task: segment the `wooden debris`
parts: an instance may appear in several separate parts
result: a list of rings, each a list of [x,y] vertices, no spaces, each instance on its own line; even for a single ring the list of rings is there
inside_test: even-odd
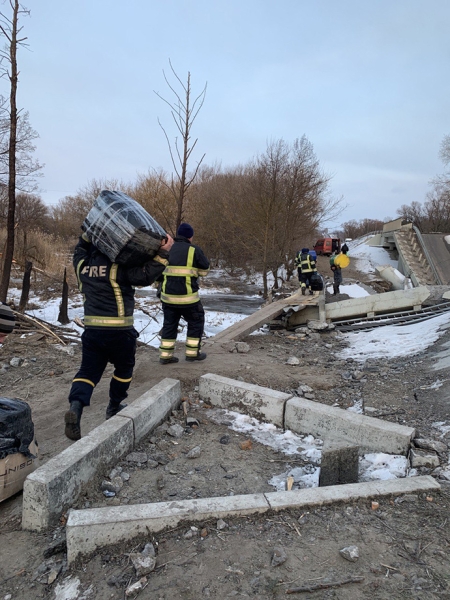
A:
[[[291,588],[286,590],[286,594],[309,592],[341,586],[351,583],[360,583],[364,580],[364,576],[355,576],[348,578],[341,581],[337,581],[326,583],[320,583],[308,586],[304,586],[295,588]]]
[[[13,312],[15,316],[16,324],[13,334],[25,334],[37,333],[63,345],[66,345],[71,342],[80,340],[80,336],[76,331],[53,325],[46,322],[36,317],[33,317],[27,314],[19,312],[13,309]]]
[[[286,489],[287,491],[291,491],[294,483],[294,477],[292,476],[288,476],[287,478],[286,485]]]

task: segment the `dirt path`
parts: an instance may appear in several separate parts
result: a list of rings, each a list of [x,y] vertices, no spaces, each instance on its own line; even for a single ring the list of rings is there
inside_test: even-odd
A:
[[[294,511],[267,516],[228,520],[224,525],[211,521],[199,524],[194,531],[187,525],[149,539],[157,548],[157,565],[137,597],[149,599],[253,597],[261,599],[282,598],[290,588],[323,585],[323,589],[296,595],[292,597],[353,599],[450,598],[450,488],[443,482],[442,492],[429,499],[421,495],[383,500],[375,512],[367,502],[335,505],[305,512]],[[339,356],[346,342],[336,333],[306,336],[276,331],[266,336],[248,336],[249,353],[237,355],[212,346],[205,362],[190,364],[181,360],[177,365],[159,365],[156,349],[145,347],[138,348],[137,363],[129,399],[133,400],[166,376],[181,380],[183,396],[191,401],[192,414],[199,416],[199,426],[185,434],[177,447],[178,456],[157,467],[148,478],[140,467],[129,471],[139,480],[141,501],[170,498],[175,492],[179,498],[255,491],[267,486],[270,460],[289,461],[267,448],[254,443],[251,451],[240,450],[241,437],[211,423],[204,411],[195,412],[198,378],[209,372],[292,393],[303,383],[313,387],[314,400],[347,408],[359,400],[383,418],[418,428],[420,436],[449,443],[449,435],[442,437],[432,423],[450,421],[448,369],[434,373],[435,355],[450,339],[448,332],[435,346],[419,356],[400,361],[369,361],[360,380],[346,376],[362,367]],[[129,547],[106,549],[76,568],[67,571],[63,544],[65,529],[61,526],[41,536],[21,531],[21,494],[0,504],[0,598],[28,600],[38,598],[123,599],[126,587],[139,579],[127,553],[143,549],[143,542]],[[43,463],[71,444],[63,435],[63,418],[68,390],[81,356],[77,348],[73,357],[42,339],[27,343],[12,335],[0,350],[0,365],[17,356],[25,362],[0,373],[0,394],[26,399],[31,407]],[[91,407],[82,418],[83,435],[103,421],[108,391],[108,378],[106,374],[95,392]],[[145,451],[173,454],[174,444],[163,430],[144,446]],[[358,545],[360,558],[355,562],[346,561],[339,552],[343,547]],[[79,506],[92,506],[103,500],[98,488],[93,488],[89,496],[80,499]],[[199,444],[205,450],[195,464],[187,462],[184,452]],[[349,269],[343,277],[370,282],[374,279]],[[363,580],[328,588],[330,582],[338,583],[359,575]],[[291,355],[300,358],[300,364],[294,367],[285,363]],[[172,415],[172,422],[184,423],[181,411]],[[277,566],[273,562],[273,553],[282,555]],[[225,435],[231,436],[228,445],[219,441]],[[438,379],[444,382],[440,388],[431,386]]]

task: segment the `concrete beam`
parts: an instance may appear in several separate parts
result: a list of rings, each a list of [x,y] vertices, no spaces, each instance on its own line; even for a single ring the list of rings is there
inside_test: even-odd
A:
[[[206,374],[199,378],[199,395],[202,400],[210,402],[212,405],[229,410],[234,410],[274,424],[279,427],[284,427],[284,415],[285,405],[292,395],[256,385],[243,382],[212,374]]]
[[[311,320],[318,320],[322,322],[326,322],[326,311],[325,296],[321,294],[318,301],[318,306],[314,306],[308,307],[300,312],[292,312],[288,317],[286,324],[287,328],[293,328],[298,326],[305,325]]]
[[[66,529],[67,545],[67,559],[69,564],[73,563],[80,555],[87,555],[91,554],[101,547],[127,541],[150,532],[155,533],[168,528],[174,528],[184,521],[191,523],[205,520],[239,516],[266,512],[270,508],[264,494],[255,494],[208,498],[147,504],[119,506],[70,511]]]
[[[297,490],[288,492],[276,492],[261,494],[232,496],[149,504],[119,506],[70,511],[66,529],[67,547],[67,558],[69,566],[82,556],[89,556],[100,548],[110,545],[129,542],[136,538],[177,526],[184,522],[189,523],[201,522],[205,520],[265,513],[272,510],[277,511],[291,508],[312,507],[340,501],[348,502],[364,498],[370,498],[426,491],[436,491],[440,489],[439,484],[430,476],[409,478]]]
[[[405,478],[374,481],[317,488],[309,488],[287,492],[273,492],[265,494],[272,510],[277,511],[287,509],[326,505],[335,502],[348,502],[360,499],[397,495],[440,490],[440,484],[431,476]]]
[[[372,312],[376,313],[399,310],[410,308],[415,305],[423,304],[426,299],[430,296],[430,290],[425,286],[420,286],[413,289],[401,290],[335,302],[326,304],[326,318],[333,320],[355,317]]]
[[[310,434],[324,439],[330,444],[343,442],[359,446],[362,453],[373,452],[381,452],[406,455],[409,449],[411,440],[415,434],[415,429],[348,411],[302,398],[292,398],[286,402],[285,419],[285,428],[300,434]]]
[[[134,441],[133,432],[133,422],[129,419],[114,417],[93,430],[87,435],[50,460],[28,476],[24,483],[23,500],[22,529],[41,532],[56,523],[61,515],[77,498],[84,485],[100,470],[117,462],[122,456],[133,448]]]
[[[43,531],[58,521],[61,514],[74,503],[83,487],[94,476],[116,463],[125,454],[131,451],[135,444],[162,422],[179,403],[181,398],[181,389],[179,380],[166,378],[146,392],[116,416],[105,422],[28,476],[24,483],[22,528],[34,531]]]
[[[142,395],[126,408],[118,413],[117,417],[131,419],[134,427],[134,444],[136,444],[150,432],[165,420],[168,414],[179,405],[181,398],[181,386],[179,380],[169,378],[165,378]]]

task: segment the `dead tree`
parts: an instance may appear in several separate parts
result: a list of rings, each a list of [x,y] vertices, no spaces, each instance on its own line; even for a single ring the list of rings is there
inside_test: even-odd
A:
[[[197,142],[197,138],[191,145],[191,132],[192,126],[204,102],[207,84],[192,103],[191,92],[190,71],[187,77],[187,84],[183,83],[168,60],[173,74],[181,86],[183,94],[179,94],[169,82],[163,70],[163,75],[168,86],[175,96],[175,100],[171,102],[167,100],[157,92],[154,93],[170,107],[172,117],[181,136],[182,142],[182,150],[179,146],[177,137],[173,147],[165,129],[158,118],[159,124],[166,138],[175,174],[172,176],[169,188],[177,204],[177,212],[175,232],[183,219],[185,197],[191,185],[194,181],[205,155],[202,156],[192,174],[188,176],[188,163]]]
[[[38,136],[28,125],[28,116],[25,112],[19,121],[19,112],[17,108],[17,92],[18,78],[17,51],[20,46],[25,46],[26,37],[19,37],[22,28],[18,26],[19,15],[31,12],[22,7],[17,0],[9,0],[9,4],[12,10],[12,17],[10,18],[0,11],[0,36],[6,39],[6,48],[0,51],[0,76],[9,79],[10,89],[9,108],[7,109],[4,102],[0,102],[0,107],[2,111],[0,132],[2,144],[0,162],[5,163],[7,180],[4,184],[7,188],[8,199],[7,234],[0,285],[0,300],[5,302],[8,290],[14,253],[15,231],[16,190],[22,176],[27,177],[38,171],[42,166],[31,160],[30,153],[35,149],[31,141]],[[3,138],[7,138],[6,148],[3,147]],[[7,161],[1,161],[2,157],[7,157]],[[23,127],[21,136],[18,134]]]
[[[23,279],[22,290],[20,299],[19,304],[19,312],[24,312],[28,303],[30,287],[30,281],[33,264],[31,261],[25,261],[25,270]]]
[[[68,285],[66,275],[66,267],[64,271],[63,283],[62,298],[60,305],[58,317],[58,321],[63,325],[67,325],[70,321],[68,315]]]

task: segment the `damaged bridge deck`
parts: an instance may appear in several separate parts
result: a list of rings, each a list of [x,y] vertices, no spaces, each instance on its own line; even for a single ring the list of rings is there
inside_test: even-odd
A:
[[[325,304],[325,297],[323,293],[316,293],[311,296],[303,296],[300,290],[290,296],[266,305],[251,315],[206,341],[205,344],[210,346],[243,339],[261,326],[270,322],[284,313],[286,317],[285,322],[287,328],[293,328],[305,324],[310,320],[315,320],[338,323],[344,319],[377,317],[376,315],[391,315],[397,311],[406,311],[417,312],[421,310],[423,305],[430,296],[431,292],[429,286],[420,286],[413,289],[389,292],[351,299]],[[449,300],[450,292],[446,292],[441,295],[444,302]]]

